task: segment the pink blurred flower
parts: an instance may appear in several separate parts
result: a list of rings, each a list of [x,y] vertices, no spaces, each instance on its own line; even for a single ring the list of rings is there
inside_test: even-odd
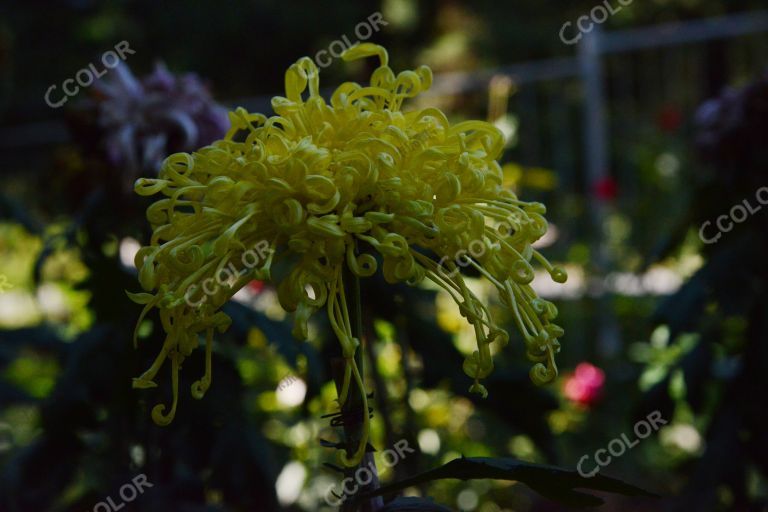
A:
[[[564,390],[565,397],[570,400],[581,405],[589,406],[593,405],[601,399],[605,380],[605,374],[601,369],[589,363],[584,362],[577,365],[574,374],[570,375],[565,379]]]

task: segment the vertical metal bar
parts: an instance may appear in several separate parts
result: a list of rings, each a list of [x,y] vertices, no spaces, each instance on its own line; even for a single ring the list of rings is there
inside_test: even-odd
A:
[[[584,89],[584,144],[588,203],[593,223],[592,262],[594,275],[599,281],[597,348],[601,357],[611,357],[616,355],[620,349],[620,330],[612,308],[612,302],[608,291],[604,289],[605,276],[611,267],[610,255],[604,239],[604,226],[607,213],[607,205],[594,199],[594,193],[598,183],[608,177],[609,165],[608,113],[606,108],[604,71],[602,59],[602,33],[599,25],[595,25],[593,31],[586,34],[579,46],[579,66]]]
[[[578,53],[581,78],[584,90],[584,153],[586,171],[587,193],[590,194],[594,191],[596,184],[607,176],[609,162],[608,149],[608,135],[606,125],[606,111],[605,107],[603,67],[601,57],[601,30],[599,25],[595,25],[593,32],[586,33],[579,45]],[[601,208],[594,201],[590,201],[592,218],[598,231],[597,236],[601,232],[602,218]]]

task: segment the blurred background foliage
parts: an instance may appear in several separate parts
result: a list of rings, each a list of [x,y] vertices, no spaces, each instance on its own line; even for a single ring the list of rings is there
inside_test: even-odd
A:
[[[541,294],[557,302],[565,331],[559,381],[542,389],[529,384],[523,352],[514,336],[487,385],[489,398],[470,397],[460,363],[471,348],[472,332],[451,301],[435,288],[391,287],[374,278],[363,284],[365,333],[372,342],[366,370],[375,396],[372,442],[379,453],[404,438],[418,451],[380,474],[383,482],[393,482],[464,455],[508,457],[571,468],[658,409],[669,424],[601,471],[662,495],[660,500],[608,497],[603,510],[764,510],[768,503],[768,435],[763,427],[768,366],[768,284],[765,209],[711,245],[701,244],[698,229],[768,184],[768,85],[765,78],[768,37],[764,34],[605,57],[605,81],[611,137],[609,175],[589,185],[581,152],[583,92],[573,78],[518,85],[497,69],[522,62],[572,57],[576,50],[558,39],[562,24],[590,11],[597,2],[449,0],[179,2],[65,0],[3,3],[0,9],[0,274],[0,413],[0,512],[87,511],[144,472],[155,487],[129,506],[144,511],[329,510],[323,495],[342,478],[322,465],[335,455],[318,441],[340,439],[324,415],[335,411],[329,361],[339,350],[322,318],[314,321],[309,342],[297,343],[269,285],[253,282],[226,307],[234,325],[216,340],[213,387],[202,402],[182,394],[176,422],[162,429],[151,422],[149,410],[163,392],[131,390],[131,379],[147,366],[163,337],[153,317],[142,323],[138,351],[130,340],[140,310],[123,292],[138,290],[132,254],[148,236],[144,200],[126,190],[127,169],[109,162],[104,130],[93,115],[105,99],[90,89],[56,111],[42,101],[47,88],[71,76],[124,39],[136,53],[127,62],[136,77],[146,77],[161,60],[173,74],[196,73],[218,103],[269,112],[269,96],[282,93],[284,70],[300,56],[314,55],[378,10],[388,24],[371,39],[388,47],[395,71],[426,62],[437,73],[464,72],[493,78],[420,100],[444,108],[452,119],[479,118],[494,122],[509,138],[503,161],[506,183],[525,199],[549,205],[546,254],[569,270],[569,284],[561,289],[540,275]],[[569,510],[511,482],[442,480],[407,489],[406,496],[429,496],[454,510],[489,512]],[[766,7],[762,1],[657,0],[631,3],[605,23],[607,31],[740,13]],[[364,64],[346,65],[337,60],[321,74],[325,87],[365,76]],[[472,287],[503,317],[502,307],[479,280]],[[192,357],[180,383],[203,371],[201,361]],[[589,212],[601,211],[597,227]],[[165,149],[177,151],[170,136]]]

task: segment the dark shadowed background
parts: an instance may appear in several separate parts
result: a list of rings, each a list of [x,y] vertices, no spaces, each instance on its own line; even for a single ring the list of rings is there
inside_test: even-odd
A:
[[[604,494],[604,511],[768,511],[768,433],[764,423],[768,374],[768,15],[764,1],[686,0],[496,1],[111,1],[3,1],[0,14],[0,512],[130,511],[212,511],[332,510],[323,497],[343,478],[323,465],[336,455],[319,441],[339,437],[324,415],[335,411],[330,361],[339,351],[325,318],[314,318],[309,342],[297,342],[272,286],[254,281],[225,307],[234,325],[215,342],[213,386],[202,401],[182,391],[175,423],[159,428],[149,419],[153,404],[167,400],[167,390],[133,390],[130,382],[150,364],[163,337],[155,316],[142,323],[138,350],[130,343],[141,308],[124,294],[139,289],[132,255],[148,240],[147,201],[131,192],[134,179],[153,173],[161,159],[175,151],[191,151],[220,137],[226,128],[225,110],[240,106],[270,115],[270,97],[284,94],[284,70],[301,57],[322,55],[321,86],[331,88],[346,80],[368,80],[370,62],[345,63],[331,54],[379,21],[368,40],[386,46],[395,72],[427,63],[435,73],[434,89],[418,103],[442,108],[451,120],[484,119],[497,125],[508,139],[502,162],[506,182],[522,199],[546,203],[551,230],[540,243],[549,259],[567,268],[570,279],[561,287],[544,274],[535,280],[539,293],[557,304],[565,334],[558,381],[541,389],[531,385],[521,340],[514,334],[486,385],[491,394],[484,400],[470,394],[461,364],[474,335],[451,301],[432,288],[389,287],[380,277],[363,282],[364,330],[373,347],[367,374],[376,399],[371,442],[380,452],[404,440],[415,450],[381,473],[382,482],[393,482],[461,456],[507,457],[591,472],[614,439],[631,444],[599,470],[662,496],[656,500]],[[407,488],[405,496],[428,496],[452,510],[534,512],[572,510],[511,481],[439,480]],[[103,79],[81,88],[56,109],[45,98],[61,101],[81,69],[105,70],[103,55],[126,41],[125,68],[106,69]],[[181,378],[184,391],[203,370],[202,357],[191,357]],[[651,413],[663,419],[649,436],[638,436],[637,425]],[[503,318],[501,305],[478,279],[477,290]]]

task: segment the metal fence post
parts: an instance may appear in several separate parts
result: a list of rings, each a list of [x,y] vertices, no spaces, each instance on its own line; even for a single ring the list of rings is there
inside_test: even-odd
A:
[[[598,304],[597,349],[602,357],[613,357],[621,350],[620,329],[613,311],[609,291],[604,288],[605,278],[611,268],[611,256],[604,240],[604,228],[607,215],[607,205],[595,196],[597,185],[609,176],[610,155],[609,149],[608,113],[606,107],[603,61],[603,36],[600,24],[595,24],[592,31],[584,34],[578,49],[579,70],[584,92],[584,111],[583,109],[585,174],[587,200],[593,227],[592,255],[593,271],[597,286],[593,291],[598,293]]]
[[[608,139],[604,89],[604,75],[601,57],[601,48],[602,32],[600,26],[596,24],[591,32],[585,33],[578,48],[579,67],[584,94],[583,126],[584,130],[584,152],[586,175],[587,194],[591,195],[598,183],[607,177],[609,164],[608,145]],[[590,208],[596,228],[600,229],[602,215],[596,202],[590,201]]]

